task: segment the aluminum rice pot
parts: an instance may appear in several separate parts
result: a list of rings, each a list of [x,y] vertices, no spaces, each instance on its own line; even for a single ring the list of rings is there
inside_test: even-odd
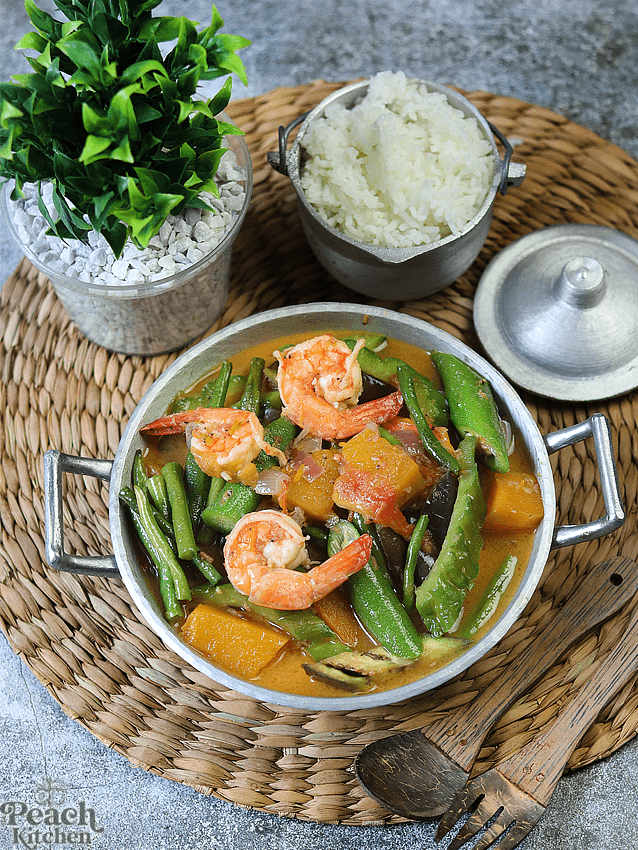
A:
[[[445,94],[452,105],[477,120],[492,147],[496,165],[490,189],[482,206],[459,234],[448,236],[436,243],[410,248],[392,248],[375,246],[353,239],[327,224],[306,198],[300,182],[304,161],[303,140],[313,120],[322,116],[330,105],[338,102],[351,109],[365,94],[370,80],[351,84],[330,94],[313,109],[279,130],[279,151],[268,153],[267,158],[273,168],[289,177],[297,194],[298,208],[303,230],[312,249],[322,266],[336,279],[354,291],[381,300],[406,300],[425,297],[444,288],[453,282],[471,266],[484,244],[491,224],[494,203],[497,193],[505,194],[509,187],[521,185],[527,166],[511,162],[512,147],[504,136],[488,122],[469,100],[449,87],[422,81],[430,90]],[[288,135],[301,124],[291,148],[287,149]],[[506,150],[502,160],[496,145],[495,136]]]
[[[499,372],[469,348],[445,332],[412,317],[372,306],[363,318],[359,304],[321,303],[275,309],[240,321],[211,335],[180,356],[153,384],[132,413],[113,460],[93,460],[50,451],[45,454],[45,516],[47,560],[52,567],[71,572],[120,577],[150,628],[180,657],[215,682],[265,702],[309,710],[347,710],[394,703],[428,691],[455,677],[491,649],[507,632],[528,603],[538,583],[551,548],[582,542],[610,532],[621,526],[624,518],[607,419],[598,413],[586,421],[543,437],[521,399]],[[329,698],[316,698],[269,690],[226,673],[182,641],[168,622],[150,591],[136,554],[135,535],[118,496],[122,486],[130,484],[135,450],[145,447],[139,432],[140,427],[165,413],[177,392],[192,385],[218,363],[257,343],[287,335],[291,327],[310,336],[326,330],[339,330],[380,332],[427,350],[435,349],[450,352],[477,369],[491,382],[501,413],[512,423],[528,455],[540,485],[545,516],[537,530],[531,556],[523,578],[512,599],[491,629],[459,658],[418,681],[384,692]],[[589,437],[594,438],[606,511],[604,518],[582,525],[554,527],[556,500],[549,455],[556,450]],[[92,557],[67,554],[64,549],[62,478],[64,472],[93,476],[110,482],[109,517],[114,554]]]

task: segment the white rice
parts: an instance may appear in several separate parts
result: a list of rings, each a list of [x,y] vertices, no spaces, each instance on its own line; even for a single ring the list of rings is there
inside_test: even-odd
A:
[[[482,206],[491,186],[495,164],[492,148],[477,120],[451,105],[444,94],[428,90],[424,84],[407,78],[403,72],[382,72],[371,79],[366,96],[350,110],[337,103],[326,108],[325,116],[312,121],[301,142],[310,158],[304,168],[301,183],[307,199],[327,223],[352,238],[369,244],[392,247],[409,247],[432,243],[451,234],[459,234]]]

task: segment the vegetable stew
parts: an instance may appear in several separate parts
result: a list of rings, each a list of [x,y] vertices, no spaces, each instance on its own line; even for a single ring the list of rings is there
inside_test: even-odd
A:
[[[298,335],[262,344],[216,367],[197,384],[176,397],[167,415],[141,428],[148,447],[136,455],[131,486],[120,492],[140,541],[140,559],[156,598],[182,639],[226,671],[270,689],[323,697],[395,688],[429,674],[462,653],[494,624],[522,577],[543,512],[540,488],[509,424],[502,421],[487,380],[449,354],[424,351],[378,334],[355,337],[352,333],[333,331],[308,339]]]

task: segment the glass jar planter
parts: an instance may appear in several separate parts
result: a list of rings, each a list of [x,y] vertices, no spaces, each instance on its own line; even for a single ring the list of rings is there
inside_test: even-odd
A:
[[[10,186],[3,187],[1,202],[2,213],[12,237],[32,264],[46,275],[73,322],[88,339],[110,350],[132,355],[153,355],[168,352],[185,346],[210,328],[225,306],[229,291],[232,245],[242,225],[252,193],[253,176],[251,158],[246,144],[242,136],[227,136],[226,146],[235,153],[237,164],[243,169],[245,197],[241,209],[232,213],[232,223],[216,247],[198,261],[170,276],[141,283],[113,285],[90,282],[58,272],[45,263],[21,240],[11,212]]]

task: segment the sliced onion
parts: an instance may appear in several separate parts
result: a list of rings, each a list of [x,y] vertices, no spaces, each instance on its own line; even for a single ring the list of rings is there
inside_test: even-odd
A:
[[[507,454],[510,455],[513,453],[515,446],[515,436],[511,425],[508,420],[499,419],[499,423],[504,435],[505,443],[507,450]]]
[[[305,451],[295,451],[288,463],[287,468],[288,472],[292,472],[301,469],[304,479],[311,483],[322,475],[324,471],[323,467],[307,452]]]
[[[258,478],[255,488],[255,492],[259,495],[271,495],[277,497],[281,496],[286,490],[289,479],[288,474],[279,468],[274,467],[262,470]]]
[[[397,439],[411,456],[424,455],[423,445],[416,430],[412,428],[399,427],[387,428],[388,432]]]
[[[293,442],[293,447],[300,450],[309,453],[321,449],[323,444],[322,439],[320,436],[311,433],[308,429],[303,429]]]

